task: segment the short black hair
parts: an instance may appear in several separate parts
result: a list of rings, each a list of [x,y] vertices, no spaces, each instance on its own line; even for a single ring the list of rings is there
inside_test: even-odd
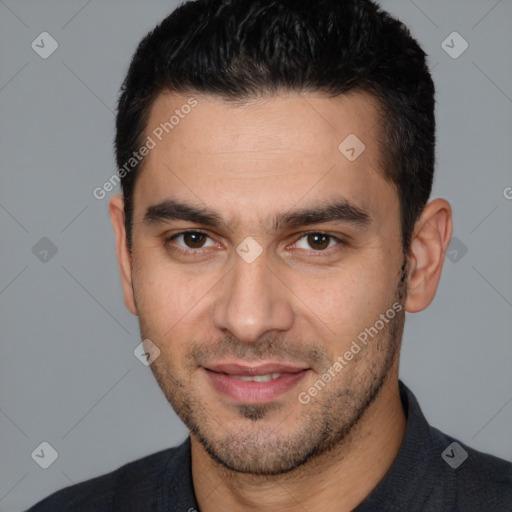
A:
[[[157,96],[165,90],[185,94],[214,94],[228,101],[241,101],[282,92],[320,92],[332,97],[355,91],[370,93],[376,100],[379,110],[379,141],[382,173],[396,188],[400,204],[403,252],[408,252],[414,225],[430,196],[434,174],[435,146],[434,85],[427,66],[425,53],[403,24],[370,0],[196,0],[183,3],[139,42],[120,92],[116,124],[115,150],[124,198],[127,244],[131,251],[134,185],[142,164],[137,162],[129,172],[121,172],[122,168],[142,144],[150,109]]]

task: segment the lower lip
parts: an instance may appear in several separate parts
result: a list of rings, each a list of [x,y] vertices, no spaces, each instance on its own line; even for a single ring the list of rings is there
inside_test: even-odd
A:
[[[234,378],[227,374],[206,370],[206,372],[211,382],[216,389],[225,395],[238,402],[246,404],[254,404],[270,402],[291,389],[295,386],[303,379],[308,370],[303,370],[296,373],[283,373],[280,377],[266,382],[244,381]]]

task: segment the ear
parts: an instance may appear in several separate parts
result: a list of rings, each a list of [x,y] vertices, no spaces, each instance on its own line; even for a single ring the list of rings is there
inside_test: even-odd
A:
[[[126,241],[125,217],[124,212],[124,201],[121,194],[112,197],[109,202],[109,210],[112,221],[116,239],[116,247],[118,262],[120,270],[124,299],[125,304],[128,310],[136,316],[137,312],[132,283],[132,265],[131,256]]]
[[[451,206],[445,199],[438,198],[427,203],[420,217],[416,223],[412,237],[409,255],[408,290],[405,305],[406,311],[412,313],[424,310],[432,301],[435,295],[441,275],[446,252],[451,238],[453,228]]]

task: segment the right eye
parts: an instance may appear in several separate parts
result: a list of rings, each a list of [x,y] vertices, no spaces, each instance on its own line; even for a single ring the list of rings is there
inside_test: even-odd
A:
[[[173,250],[184,253],[193,252],[197,252],[195,250],[215,246],[215,244],[206,233],[199,231],[192,230],[190,231],[183,231],[166,238],[165,241],[166,246]],[[211,244],[205,245],[209,238]]]

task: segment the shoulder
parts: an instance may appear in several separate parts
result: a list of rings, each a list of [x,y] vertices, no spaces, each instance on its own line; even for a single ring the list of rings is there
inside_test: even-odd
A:
[[[136,491],[139,496],[144,494],[151,496],[152,487],[154,487],[163,469],[179,465],[179,455],[186,446],[187,441],[183,445],[163,450],[128,463],[111,472],[105,474],[62,489],[47,497],[30,508],[27,512],[54,512],[60,510],[87,511],[92,510],[103,512],[119,510],[119,498],[121,494],[130,495]]]
[[[392,486],[402,488],[406,481],[409,491],[405,500],[409,500],[409,509],[418,509],[432,511],[444,510],[452,512],[485,510],[487,512],[512,511],[512,463],[470,447],[461,441],[431,426],[425,417],[414,394],[400,381],[400,394],[407,417],[406,433],[395,465],[395,472],[391,471],[388,480]]]
[[[512,510],[512,463],[489,454],[481,452],[446,434],[433,427],[433,433],[442,449],[438,462],[442,466],[445,480],[451,480],[457,497],[456,501],[460,510],[474,510],[480,505],[485,505],[487,511],[499,511]]]

